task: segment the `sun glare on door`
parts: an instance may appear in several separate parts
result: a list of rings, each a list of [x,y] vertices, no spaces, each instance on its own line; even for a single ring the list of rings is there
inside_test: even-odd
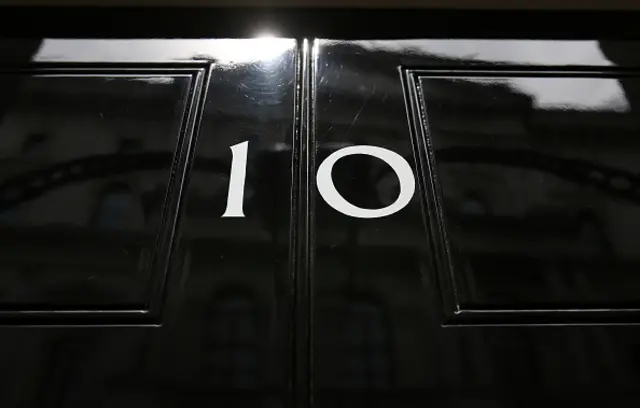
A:
[[[269,62],[275,60],[285,52],[291,48],[291,40],[279,38],[270,33],[265,32],[258,35],[252,39],[240,41],[236,40],[219,40],[215,45],[219,48],[215,55],[220,62],[227,63],[238,64],[256,62]]]
[[[81,62],[110,61],[138,61],[153,62],[195,60],[211,60],[220,64],[233,66],[254,63],[271,63],[277,61],[281,56],[295,47],[295,39],[278,38],[275,34],[268,32],[260,32],[254,38],[244,39],[180,40],[76,40],[58,39],[44,40],[37,54],[33,57],[33,61],[64,61],[71,60]]]

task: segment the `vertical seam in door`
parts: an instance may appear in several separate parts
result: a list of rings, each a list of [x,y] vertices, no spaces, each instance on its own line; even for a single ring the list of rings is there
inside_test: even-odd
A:
[[[308,303],[308,356],[309,360],[308,371],[308,396],[309,406],[314,406],[314,335],[313,331],[315,318],[314,309],[315,302],[314,297],[314,283],[315,235],[315,175],[316,169],[315,165],[316,149],[316,84],[317,60],[319,41],[315,38],[309,50],[308,91],[307,106],[307,195],[307,211],[306,259],[308,271],[307,275],[308,281],[307,285]]]
[[[311,96],[312,86],[312,75],[311,48],[307,39],[303,39],[298,42],[297,57],[295,115],[291,203],[291,219],[290,244],[292,249],[291,266],[291,277],[293,285],[292,319],[293,325],[291,343],[293,354],[292,365],[292,392],[293,396],[292,407],[309,407],[311,403],[311,349],[310,345],[311,315],[310,279],[311,273],[310,241],[311,235],[310,178],[313,153],[312,142],[312,100]]]

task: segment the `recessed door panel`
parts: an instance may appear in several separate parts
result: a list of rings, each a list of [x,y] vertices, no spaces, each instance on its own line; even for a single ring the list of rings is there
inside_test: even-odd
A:
[[[524,72],[486,73],[465,73],[458,77],[454,72],[410,72],[423,114],[420,130],[431,149],[432,176],[441,195],[432,202],[439,202],[450,254],[450,269],[461,310],[487,309],[542,310],[557,313],[569,309],[578,311],[600,310],[605,321],[607,310],[614,316],[616,310],[634,308],[639,299],[635,290],[636,220],[638,207],[636,196],[638,147],[634,139],[639,121],[632,91],[640,84],[633,72],[550,72],[528,69]]]
[[[5,107],[0,128],[0,154],[4,163],[0,182],[2,239],[0,311],[9,319],[27,314],[45,316],[99,314],[106,311],[148,314],[155,294],[149,289],[153,273],[154,253],[161,224],[175,155],[192,101],[190,97],[205,70],[147,70],[110,69],[99,71],[77,67],[63,70],[37,68],[24,72],[8,72],[0,74],[0,86],[7,91],[3,96]]]

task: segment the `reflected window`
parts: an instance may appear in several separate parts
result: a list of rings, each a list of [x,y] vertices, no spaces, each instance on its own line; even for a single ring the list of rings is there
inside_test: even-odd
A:
[[[97,209],[94,222],[97,227],[109,229],[124,229],[130,226],[132,218],[135,216],[136,202],[133,195],[127,185],[120,184],[109,187],[103,195]]]
[[[120,140],[118,146],[118,153],[129,153],[142,151],[142,141],[138,138],[125,138]]]
[[[348,302],[345,325],[345,343],[346,349],[345,362],[346,366],[345,381],[353,387],[378,387],[388,385],[390,374],[390,334],[383,310],[375,303],[364,300]]]
[[[258,337],[258,320],[257,309],[252,297],[245,294],[234,294],[219,297],[213,301],[212,315],[209,319],[210,325],[205,335],[205,347],[209,355],[209,367],[217,385],[228,387],[246,388],[255,385],[258,379],[258,361],[260,357],[260,349]]]
[[[34,154],[39,153],[45,149],[48,137],[45,133],[39,132],[28,135],[25,139],[22,148],[22,153],[26,155],[30,155]]]
[[[16,216],[16,212],[11,209],[6,209],[8,210],[0,211],[0,224],[9,224],[15,220]]]
[[[459,211],[462,215],[479,216],[488,214],[487,206],[484,201],[478,195],[474,194],[467,194],[461,201],[459,207]]]

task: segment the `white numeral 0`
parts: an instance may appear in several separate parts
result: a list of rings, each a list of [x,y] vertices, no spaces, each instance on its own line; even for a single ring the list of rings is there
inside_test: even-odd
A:
[[[374,146],[361,145],[347,147],[336,151],[324,160],[318,168],[316,180],[319,193],[328,204],[336,210],[348,216],[367,219],[386,217],[403,209],[411,200],[415,191],[415,181],[412,170],[408,162],[400,155],[390,150]],[[333,167],[339,159],[356,154],[363,154],[378,158],[388,164],[396,174],[400,182],[400,193],[395,202],[386,207],[378,209],[366,209],[355,206],[342,197],[335,187],[332,176]]]

